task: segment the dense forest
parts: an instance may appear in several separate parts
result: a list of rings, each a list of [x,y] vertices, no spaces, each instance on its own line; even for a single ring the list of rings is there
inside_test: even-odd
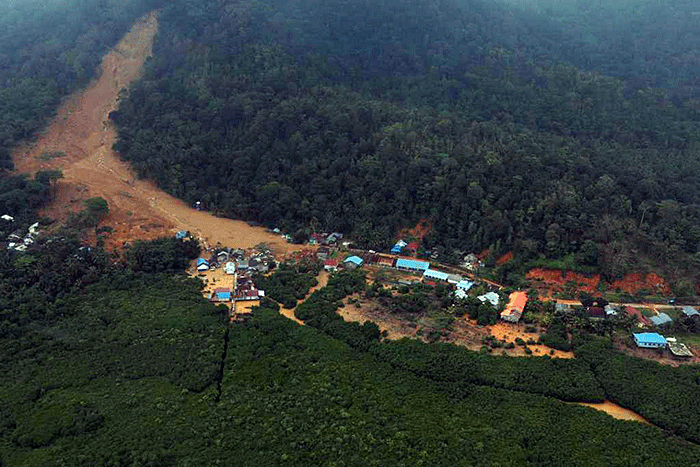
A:
[[[649,264],[662,267],[681,294],[694,292],[688,274],[700,260],[698,129],[700,124],[695,100],[654,83],[634,81],[648,72],[641,66],[629,72],[614,72],[594,63],[616,63],[615,53],[600,46],[599,57],[584,68],[574,59],[581,51],[561,52],[571,31],[543,15],[480,2],[384,1],[380,9],[359,1],[331,0],[317,3],[204,1],[196,5],[176,2],[164,8],[153,57],[144,76],[111,116],[120,129],[116,148],[142,176],[154,179],[163,189],[190,202],[201,200],[210,211],[296,232],[300,229],[350,232],[360,245],[378,248],[389,246],[398,229],[428,219],[434,229],[422,244],[446,261],[456,261],[462,253],[490,248],[496,255],[513,249],[521,260],[564,259],[574,268],[594,269],[612,278]]]
[[[556,400],[599,400],[603,395],[588,361],[497,357],[448,346],[406,341],[391,343],[380,342],[377,327],[369,322],[362,326],[330,317],[340,298],[362,286],[364,279],[360,272],[337,275],[296,310],[316,327],[297,325],[270,309],[256,309],[248,322],[227,325],[224,310],[208,303],[201,297],[201,283],[173,270],[168,272],[142,272],[133,257],[117,263],[97,249],[87,249],[68,237],[55,237],[42,248],[25,254],[7,252],[0,256],[0,285],[6,293],[0,303],[2,322],[0,337],[0,462],[4,465],[170,466],[175,465],[509,465],[693,465],[700,462],[700,449],[680,437],[640,423],[619,421],[597,411]],[[160,240],[139,244],[138,251],[163,252],[186,261],[188,251]],[[666,391],[688,385],[680,369],[667,368]],[[677,411],[675,421],[691,425],[695,412]],[[643,389],[636,396],[640,402],[654,397]],[[55,261],[71,266],[57,269]],[[677,433],[694,438],[686,429]]]

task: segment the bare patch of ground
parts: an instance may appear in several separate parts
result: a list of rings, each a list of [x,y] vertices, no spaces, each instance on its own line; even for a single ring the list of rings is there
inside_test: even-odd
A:
[[[548,292],[564,292],[571,284],[576,291],[584,291],[591,294],[596,294],[601,283],[601,278],[598,274],[588,275],[567,271],[537,268],[530,270],[525,277],[535,282],[539,288]],[[664,295],[670,294],[670,288],[663,278],[654,273],[644,274],[635,273],[629,274],[619,280],[606,284],[607,290],[620,290],[633,295],[642,290],[657,294]]]
[[[617,419],[635,421],[650,425],[652,424],[640,415],[628,409],[626,409],[610,401],[606,401],[601,403],[577,403],[575,404],[586,406],[606,413]]]
[[[496,324],[488,327],[492,335],[498,339],[508,342],[515,342],[516,339],[519,338],[526,342],[530,339],[537,341],[539,334],[535,333],[527,333],[524,326],[520,324],[516,325],[502,322]],[[527,347],[533,352],[531,356],[540,356],[547,355],[557,358],[574,358],[573,352],[566,352],[550,348],[544,345],[538,344],[528,344]],[[507,350],[507,355],[518,356],[527,356],[523,346],[516,345],[514,349]]]
[[[13,161],[18,172],[33,174],[41,170],[60,169],[65,177],[56,184],[56,199],[43,210],[43,215],[63,221],[72,213],[81,209],[83,199],[100,196],[109,203],[109,215],[103,224],[111,226],[115,230],[107,239],[107,248],[118,249],[125,242],[140,239],[144,240],[171,235],[178,230],[188,230],[212,246],[217,243],[232,247],[248,248],[262,242],[266,242],[275,253],[284,254],[299,248],[262,228],[253,227],[242,221],[218,218],[207,212],[198,211],[155,187],[151,182],[138,179],[128,164],[120,160],[112,149],[117,133],[108,119],[109,112],[117,109],[120,92],[141,74],[144,61],[152,52],[153,39],[158,29],[157,13],[151,13],[139,21],[111,52],[103,58],[100,76],[84,90],[66,99],[49,127],[33,142],[24,144],[13,153]],[[47,154],[61,154],[61,157],[46,157]]]

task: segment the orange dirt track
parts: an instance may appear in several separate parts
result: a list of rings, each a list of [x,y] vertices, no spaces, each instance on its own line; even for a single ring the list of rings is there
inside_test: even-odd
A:
[[[43,215],[64,221],[71,213],[82,209],[82,200],[92,197],[103,197],[109,204],[109,217],[103,222],[115,230],[107,239],[108,248],[117,249],[127,241],[173,235],[176,230],[188,230],[211,246],[219,242],[224,246],[248,248],[265,241],[276,253],[284,254],[298,248],[264,229],[250,226],[245,222],[215,217],[209,213],[196,210],[155,187],[151,182],[137,179],[129,165],[121,160],[112,149],[117,133],[108,119],[109,112],[117,109],[120,91],[141,75],[143,64],[152,51],[153,40],[158,28],[157,13],[151,13],[136,23],[115,48],[103,58],[100,76],[84,90],[66,99],[48,128],[33,142],[18,148],[12,156],[17,172],[33,174],[40,170],[60,169],[65,177],[57,183],[55,200],[43,210]],[[48,160],[42,154],[60,152],[66,155]]]

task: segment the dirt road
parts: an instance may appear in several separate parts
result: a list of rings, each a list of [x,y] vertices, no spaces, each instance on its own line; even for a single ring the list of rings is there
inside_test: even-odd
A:
[[[250,226],[246,222],[218,218],[206,212],[198,211],[155,187],[151,182],[137,179],[129,165],[121,160],[111,148],[116,139],[116,132],[108,118],[109,112],[117,109],[119,93],[141,74],[144,62],[151,54],[154,37],[158,29],[157,13],[151,13],[136,23],[115,48],[103,58],[100,76],[84,90],[66,99],[51,124],[35,141],[18,148],[12,156],[17,172],[33,174],[40,170],[60,169],[65,177],[58,182],[56,198],[52,204],[44,209],[43,215],[64,221],[69,214],[82,209],[82,200],[91,197],[100,196],[107,200],[110,213],[104,223],[115,230],[106,241],[109,248],[119,248],[126,241],[169,235],[178,230],[189,230],[212,246],[219,242],[224,246],[249,248],[261,242],[268,243],[276,253],[283,254],[298,248],[264,229]],[[60,155],[53,158],[49,154]]]

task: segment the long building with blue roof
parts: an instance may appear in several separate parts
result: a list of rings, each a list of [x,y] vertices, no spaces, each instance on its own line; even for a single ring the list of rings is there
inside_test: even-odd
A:
[[[420,271],[421,273],[429,269],[430,265],[429,262],[399,258],[396,262],[396,268],[405,270],[414,271]]]
[[[667,344],[665,337],[657,333],[634,333],[634,338],[635,342],[638,347],[649,348],[665,348]]]
[[[426,279],[432,279],[444,281],[447,281],[449,276],[447,273],[435,270],[430,269],[426,269],[423,274],[423,278]]]

